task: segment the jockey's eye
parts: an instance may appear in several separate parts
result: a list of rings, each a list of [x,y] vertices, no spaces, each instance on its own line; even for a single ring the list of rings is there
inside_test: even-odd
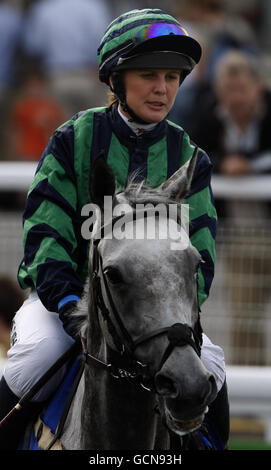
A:
[[[110,267],[108,267],[104,269],[104,273],[109,281],[113,284],[119,284],[123,282],[123,279],[121,273],[117,268],[109,266]]]

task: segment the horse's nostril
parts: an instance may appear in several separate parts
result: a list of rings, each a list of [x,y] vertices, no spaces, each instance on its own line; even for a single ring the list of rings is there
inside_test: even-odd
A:
[[[161,373],[157,373],[155,377],[155,383],[156,389],[158,394],[172,398],[176,398],[179,394],[179,390],[176,383],[175,384],[172,380]]]

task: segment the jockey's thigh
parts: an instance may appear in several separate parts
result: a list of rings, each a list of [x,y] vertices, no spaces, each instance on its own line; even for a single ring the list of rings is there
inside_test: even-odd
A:
[[[14,317],[11,338],[11,342],[12,346],[8,352],[8,360],[4,372],[4,376],[7,383],[14,394],[21,398],[45,373],[57,360],[73,343],[74,341],[64,330],[58,314],[54,312],[49,312],[43,305],[37,296],[36,292],[32,292],[29,297],[18,311]],[[33,401],[42,401],[47,399],[60,383],[64,376],[66,371],[66,365],[60,369],[34,397]]]
[[[223,349],[220,346],[213,344],[206,334],[203,333],[203,339],[201,351],[201,359],[204,365],[208,371],[212,373],[215,379],[217,387],[217,391],[219,392],[223,385],[225,381],[226,375],[226,371],[224,355]]]

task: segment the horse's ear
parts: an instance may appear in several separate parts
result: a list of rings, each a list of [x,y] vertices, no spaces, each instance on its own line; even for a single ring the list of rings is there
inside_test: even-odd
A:
[[[181,201],[187,197],[189,193],[194,172],[197,160],[198,151],[198,147],[195,147],[193,154],[188,161],[173,174],[166,182],[161,185],[161,188],[168,193],[170,198],[174,200]]]
[[[107,163],[103,151],[95,160],[92,166],[90,174],[89,183],[89,196],[90,202],[96,204],[101,208],[103,208],[104,202],[104,196],[110,196],[114,197],[116,188],[116,184],[115,179],[113,172],[111,168]]]

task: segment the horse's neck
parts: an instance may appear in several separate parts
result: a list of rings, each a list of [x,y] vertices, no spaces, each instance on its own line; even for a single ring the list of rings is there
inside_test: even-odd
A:
[[[154,395],[145,391],[140,389],[136,384],[131,384],[121,379],[115,379],[108,372],[92,369],[85,375],[85,391],[82,405],[84,412],[82,415],[82,428],[83,448],[88,449],[150,449],[154,447],[154,443],[156,431],[157,418],[154,412],[154,408],[155,404]]]
[[[83,374],[80,381],[75,395],[72,402],[65,424],[63,433],[61,437],[61,442],[64,448],[68,450],[82,450],[82,434],[81,415],[82,405],[84,394],[84,387],[85,385],[84,374]]]
[[[109,449],[167,449],[168,437],[165,428],[161,426],[160,419],[154,411],[155,399],[153,394],[142,389],[136,384],[126,382],[126,380],[113,378],[108,372],[95,367],[87,367],[84,372],[72,403],[61,440],[65,449],[76,450]]]

